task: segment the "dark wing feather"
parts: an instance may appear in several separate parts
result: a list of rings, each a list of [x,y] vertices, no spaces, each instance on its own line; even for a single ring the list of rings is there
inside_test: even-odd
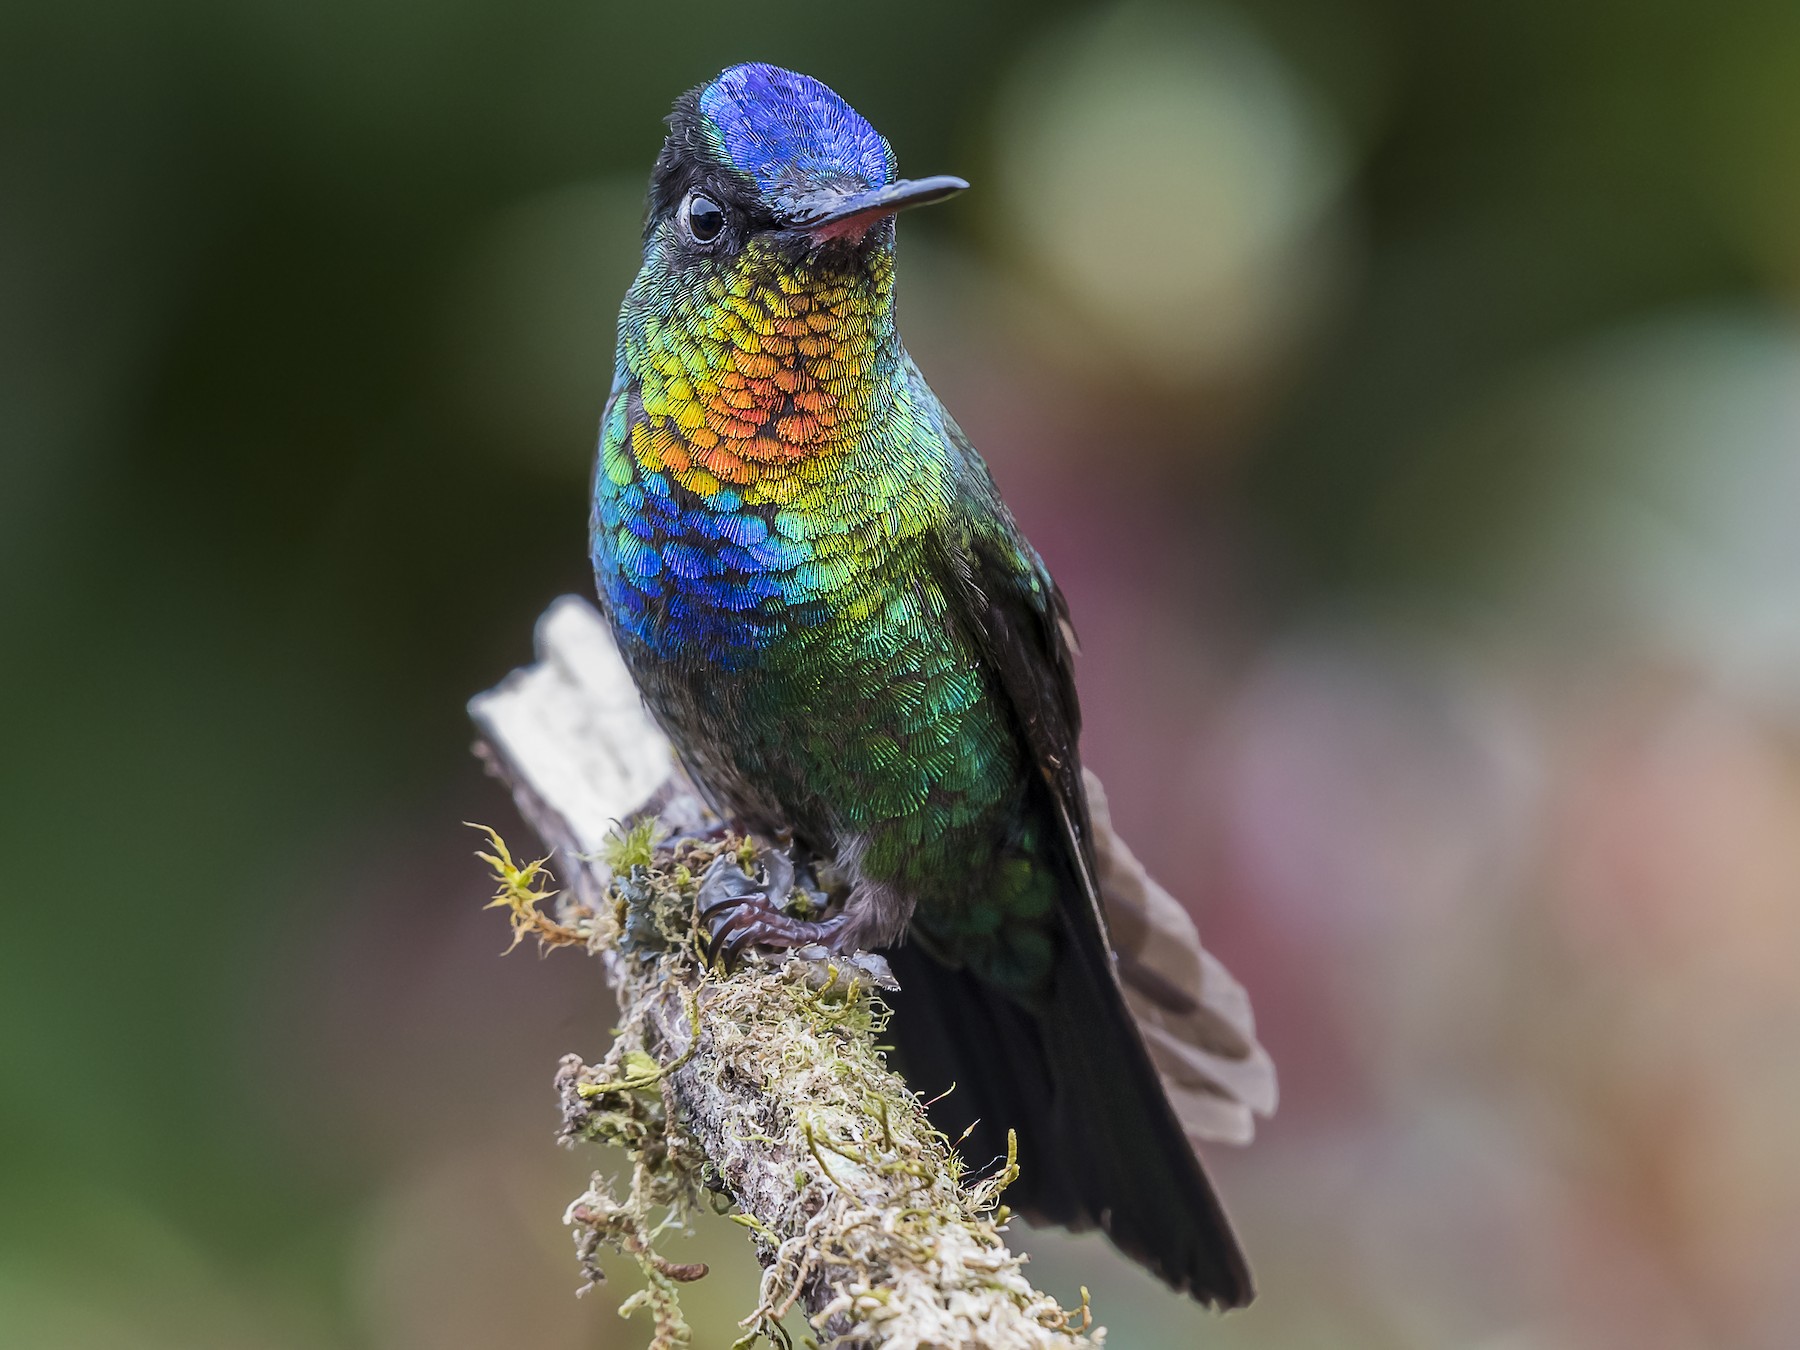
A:
[[[1073,630],[1064,596],[996,496],[989,509],[999,513],[969,539],[963,592],[983,640],[984,655],[998,676],[1034,765],[1046,784],[1056,820],[1068,846],[1097,929],[1103,936],[1107,925],[1097,886],[1091,827],[1079,753],[1080,711],[1073,676]]]
[[[1075,1228],[1099,1225],[1128,1253],[1175,1287],[1222,1306],[1241,1306],[1254,1294],[1247,1265],[1215,1195],[1168,1100],[1120,988],[1105,930],[1078,747],[1080,713],[1074,689],[1067,607],[1039,558],[1021,536],[978,457],[952,425],[953,444],[964,460],[962,534],[944,540],[944,567],[1038,772],[1031,798],[1061,840],[1062,933],[1050,997],[1041,1008],[1026,1009],[963,970],[946,969],[913,948],[903,952],[896,970],[902,985],[891,1030],[915,1088],[928,1092],[959,1084],[938,1114],[954,1138],[973,1119],[967,1153],[977,1164],[1004,1150],[1007,1128],[1019,1131],[1022,1176],[1008,1199],[1029,1216]]]

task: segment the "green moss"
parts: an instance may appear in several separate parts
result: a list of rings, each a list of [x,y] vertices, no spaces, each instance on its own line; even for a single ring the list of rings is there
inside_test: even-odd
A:
[[[622,1310],[650,1315],[654,1350],[690,1345],[678,1287],[705,1270],[669,1262],[656,1250],[660,1238],[686,1229],[701,1204],[749,1206],[732,1216],[754,1236],[766,1276],[737,1350],[763,1338],[786,1347],[782,1321],[809,1290],[831,1290],[832,1336],[848,1327],[858,1341],[920,1345],[984,1344],[1001,1349],[1099,1344],[1099,1334],[1086,1335],[1085,1309],[1073,1316],[1032,1288],[1001,1237],[1003,1189],[1017,1176],[1016,1160],[986,1178],[969,1180],[951,1143],[931,1126],[920,1101],[888,1067],[878,1044],[890,1013],[872,981],[885,970],[866,956],[838,962],[754,962],[730,974],[708,967],[695,916],[697,880],[721,854],[752,870],[755,848],[741,838],[678,839],[662,844],[641,824],[608,847],[614,876],[597,914],[564,897],[558,919],[607,960],[623,1016],[614,1044],[599,1064],[566,1063],[561,1076],[566,1138],[617,1145],[629,1163],[628,1175],[595,1180],[568,1211],[583,1267],[596,1282],[605,1250],[627,1256],[643,1270],[647,1287]],[[788,1168],[784,1185],[768,1186],[771,1158]],[[687,1115],[703,1099],[705,1120]],[[496,837],[494,858],[511,861]],[[827,1340],[823,1313],[814,1328]]]
[[[614,874],[627,873],[634,868],[651,866],[654,860],[656,844],[661,834],[660,823],[653,819],[644,819],[615,834],[601,848],[601,859]]]

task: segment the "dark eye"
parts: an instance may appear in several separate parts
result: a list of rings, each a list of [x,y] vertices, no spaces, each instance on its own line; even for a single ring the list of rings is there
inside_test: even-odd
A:
[[[702,193],[694,192],[688,195],[681,209],[682,218],[688,233],[699,243],[709,243],[718,238],[725,226],[725,211],[716,201]]]

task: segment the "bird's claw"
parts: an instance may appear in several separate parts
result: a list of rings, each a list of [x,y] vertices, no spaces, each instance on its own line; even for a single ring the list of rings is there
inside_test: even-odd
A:
[[[704,953],[708,966],[721,962],[729,969],[751,947],[790,949],[816,943],[829,946],[841,925],[841,916],[821,921],[797,919],[786,913],[782,907],[793,890],[795,870],[786,852],[772,851],[762,854],[765,879],[759,882],[749,877],[731,852],[718,856],[703,875],[697,896],[698,917],[708,933]]]
[[[893,991],[900,987],[887,960],[877,952],[832,950],[815,943],[792,949],[787,953],[786,968],[797,971],[799,979],[809,988],[822,996],[843,997],[859,987]]]

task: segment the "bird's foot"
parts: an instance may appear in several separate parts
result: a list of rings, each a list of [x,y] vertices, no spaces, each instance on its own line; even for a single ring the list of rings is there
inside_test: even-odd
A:
[[[834,954],[847,926],[843,912],[826,919],[801,918],[788,911],[795,898],[795,867],[786,851],[771,850],[761,853],[763,879],[758,881],[745,872],[736,853],[720,854],[703,875],[697,897],[699,916],[708,933],[707,962],[723,961],[728,967],[751,948],[789,950],[816,945]],[[800,893],[813,909],[823,910],[825,897],[806,889]]]

